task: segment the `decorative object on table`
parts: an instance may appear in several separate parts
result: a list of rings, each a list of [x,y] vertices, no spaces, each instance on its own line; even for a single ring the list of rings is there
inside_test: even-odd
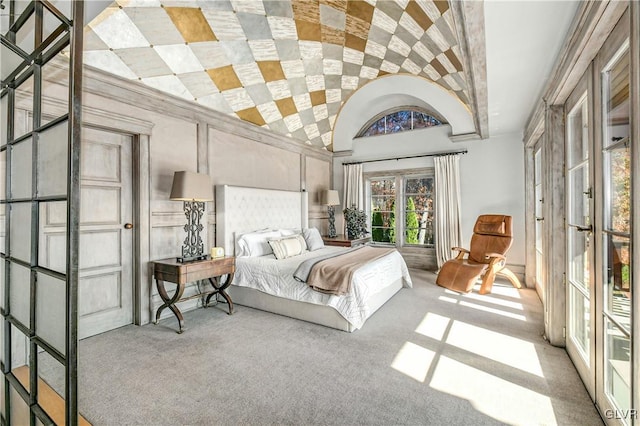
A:
[[[362,210],[357,209],[354,204],[352,207],[344,209],[343,213],[347,231],[347,237],[351,239],[361,238],[366,235],[367,231],[366,219],[367,219],[365,212]]]
[[[337,233],[335,227],[335,211],[334,206],[339,205],[339,196],[337,190],[325,190],[322,194],[321,200],[321,204],[328,206],[329,222],[329,226],[328,237],[336,237]]]
[[[201,222],[205,209],[204,201],[213,201],[213,192],[210,177],[206,174],[197,173],[185,171],[176,171],[174,175],[170,198],[171,200],[184,201],[184,212],[187,219],[187,224],[183,227],[187,234],[182,247],[182,256],[176,259],[179,262],[185,262],[206,259],[206,255],[204,252],[204,245],[202,240],[200,234],[204,227]]]
[[[225,257],[225,252],[223,247],[213,247],[212,249],[211,247],[210,255],[212,259],[215,258]]]

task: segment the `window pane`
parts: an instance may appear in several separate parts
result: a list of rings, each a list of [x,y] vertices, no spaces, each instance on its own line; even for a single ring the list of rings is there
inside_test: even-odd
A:
[[[586,97],[568,114],[568,130],[570,143],[568,145],[568,167],[572,168],[588,158],[588,144],[589,140],[588,133],[588,105]]]
[[[589,225],[590,221],[589,211],[589,203],[590,199],[587,197],[589,190],[588,163],[583,163],[581,166],[569,171],[569,193],[570,201],[569,205],[570,209],[569,214],[569,224],[574,225]]]
[[[405,244],[433,244],[433,197],[432,193],[433,185],[433,177],[405,178],[405,198],[404,202],[405,216]]]
[[[26,263],[31,263],[31,211],[32,207],[31,202],[22,202],[10,204],[10,255]]]
[[[8,113],[8,98],[10,97],[6,94],[0,98],[0,146],[6,145],[7,141],[7,133]],[[2,46],[2,47],[4,51],[4,46]]]
[[[66,285],[65,281],[38,272],[37,278],[36,295],[36,335],[55,348],[61,353],[65,354],[65,315]]]
[[[32,138],[28,138],[13,146],[10,152],[11,158],[11,197],[14,199],[20,199],[31,198],[32,194]]]
[[[607,282],[605,295],[606,299],[605,308],[609,314],[613,317],[630,332],[631,284],[630,243],[629,238],[621,237],[613,235],[605,235],[606,265],[606,276]]]
[[[377,242],[384,242],[391,243],[395,242],[395,197],[396,193],[395,186],[395,178],[371,180],[370,184],[371,190],[371,211],[372,241]]]
[[[630,402],[631,396],[630,388],[631,376],[630,347],[630,340],[616,325],[607,319],[605,319],[606,329],[605,382],[605,387],[607,395],[612,399],[617,409],[622,410],[629,410],[631,406]]]
[[[31,273],[30,269],[26,268],[15,263],[10,263],[10,305],[9,309],[12,315],[26,327],[30,327],[30,293]]]
[[[590,327],[591,323],[590,316],[590,300],[574,287],[570,285],[570,305],[569,309],[570,315],[569,327],[571,328],[569,334],[588,365],[590,356],[589,350],[590,344]]]
[[[607,147],[629,136],[629,53],[627,51],[613,64],[603,73],[603,85],[605,92],[604,118],[605,120],[605,134],[603,145]]]
[[[68,122],[64,121],[40,133],[38,141],[38,180],[37,184],[38,196],[64,196],[67,192],[67,168],[68,126]]]
[[[606,197],[610,207],[608,212],[606,225],[608,229],[623,233],[630,233],[630,227],[631,205],[630,190],[631,180],[630,169],[630,150],[628,145],[619,145],[605,152],[605,177],[608,184]]]

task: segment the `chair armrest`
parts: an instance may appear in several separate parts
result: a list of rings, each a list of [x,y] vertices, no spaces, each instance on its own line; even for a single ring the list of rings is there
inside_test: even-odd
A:
[[[466,249],[459,247],[452,247],[452,251],[458,251],[458,253],[454,259],[461,260],[464,258],[465,253],[469,255],[470,251]]]
[[[505,256],[498,253],[488,253],[486,254],[485,255],[485,259],[498,259],[507,261]]]
[[[451,250],[453,251],[457,251],[461,253],[470,253],[470,251],[466,249],[459,247],[452,247]]]

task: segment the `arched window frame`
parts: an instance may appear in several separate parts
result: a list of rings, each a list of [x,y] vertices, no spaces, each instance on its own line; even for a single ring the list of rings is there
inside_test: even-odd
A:
[[[416,129],[413,128],[413,113],[412,115],[411,124],[411,129],[401,130],[395,132],[387,133],[385,128],[385,134],[365,136],[365,133],[369,130],[372,125],[381,119],[398,112],[403,111],[408,111],[421,113],[432,117],[441,123],[432,127],[438,127],[445,124],[448,124],[440,115],[421,107],[413,106],[399,106],[384,111],[378,114],[366,122],[366,123],[355,136],[356,138],[365,137],[371,137],[399,133],[407,131],[418,130],[431,127],[421,127]]]

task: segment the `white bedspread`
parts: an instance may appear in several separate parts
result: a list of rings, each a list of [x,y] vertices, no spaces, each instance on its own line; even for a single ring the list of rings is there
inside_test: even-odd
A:
[[[403,279],[403,287],[411,287],[412,283],[406,264],[399,252],[395,251],[373,262],[363,266],[354,273],[349,294],[342,296],[331,295],[315,291],[306,284],[293,279],[293,273],[301,262],[309,258],[328,253],[345,250],[340,247],[325,247],[325,248],[290,258],[278,260],[272,255],[257,257],[240,257],[236,259],[236,271],[233,281],[233,285],[253,288],[275,296],[311,303],[330,306],[334,308],[350,323],[356,328],[360,328],[370,313],[370,308],[366,302],[370,296],[374,295],[393,282]]]

